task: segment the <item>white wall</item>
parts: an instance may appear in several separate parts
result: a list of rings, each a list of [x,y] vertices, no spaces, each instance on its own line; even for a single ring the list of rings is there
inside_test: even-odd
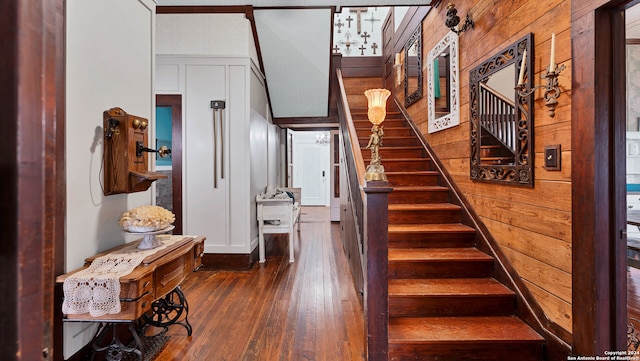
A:
[[[154,63],[153,50],[155,2],[151,0],[112,0],[108,1],[90,0],[66,1],[66,177],[67,181],[66,218],[66,271],[83,266],[84,259],[96,253],[125,242],[124,236],[117,222],[123,212],[133,207],[152,203],[150,191],[104,197],[102,190],[102,159],[103,147],[102,112],[113,107],[120,107],[129,113],[151,119],[154,113],[153,82]],[[93,335],[92,330],[81,332],[86,325],[75,323],[65,325],[65,358],[69,357],[81,347],[88,343]]]
[[[255,195],[264,191],[266,187],[279,185],[280,171],[271,167],[279,167],[277,150],[279,142],[277,126],[271,124],[263,75],[256,65],[257,58],[249,21],[239,14],[177,14],[159,14],[157,18],[157,67],[156,92],[164,94],[183,94],[183,109],[184,179],[183,214],[186,232],[206,235],[205,253],[250,253],[257,245],[257,229]],[[210,132],[204,125],[211,122],[209,111],[206,107],[207,100],[227,100],[226,120],[229,139],[227,143],[227,178],[220,183],[222,189],[217,192],[210,187],[212,170]]]
[[[156,53],[166,55],[197,55],[231,57],[249,57],[258,64],[257,54],[250,25],[244,14],[158,14],[156,18]]]

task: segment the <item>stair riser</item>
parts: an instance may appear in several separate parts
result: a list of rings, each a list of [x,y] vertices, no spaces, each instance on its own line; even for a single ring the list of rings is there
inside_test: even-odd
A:
[[[420,233],[416,232],[406,233],[389,232],[389,248],[458,248],[473,247],[475,243],[475,235],[471,234],[472,235],[461,233]]]
[[[387,173],[387,177],[390,186],[394,187],[401,186],[434,186],[438,185],[438,179],[437,175],[423,175],[419,174],[413,175],[392,175]]]
[[[388,137],[384,137],[383,142],[383,147],[406,146],[414,146],[419,145],[417,139],[418,138],[410,137],[405,138],[403,137],[398,138]],[[370,137],[364,138],[359,138],[359,142],[362,149],[368,144],[369,138]]]
[[[445,261],[425,261],[421,262],[403,261],[389,261],[389,277],[398,279],[403,278],[415,279],[416,278],[469,278],[490,277],[492,270],[493,260],[474,261],[464,260],[449,260]]]
[[[449,342],[444,341],[415,344],[399,344],[393,343],[389,345],[389,355],[388,359],[391,361],[414,361],[418,360],[425,361],[460,361],[464,360],[483,361],[509,360],[528,361],[538,361],[542,360],[543,350],[543,342],[519,341],[489,342],[482,340],[480,341],[458,342],[453,341]]]
[[[395,128],[384,126],[384,137],[389,137],[398,136],[411,136],[413,131],[409,128]],[[371,126],[366,128],[357,128],[356,131],[359,137],[366,137],[370,136],[371,132]],[[383,143],[384,139],[383,137]]]
[[[401,148],[379,147],[379,153],[382,158],[421,158],[425,157],[423,150],[419,148]]]
[[[368,106],[368,102],[365,96],[364,95],[360,96],[356,95],[348,95],[347,99],[348,99],[350,109],[351,108],[365,108]]]
[[[505,295],[459,296],[393,296],[389,295],[389,313],[390,317],[421,317],[478,316],[507,316],[513,314],[515,303],[514,296]]]
[[[450,223],[459,223],[461,218],[459,210],[390,210],[388,220],[389,224],[427,224]]]
[[[389,204],[412,203],[426,203],[447,202],[449,198],[448,191],[405,191],[393,190],[389,195]]]
[[[404,161],[396,160],[392,160],[388,158],[381,157],[382,161],[385,171],[423,171],[430,170],[430,166],[431,162],[427,159],[410,160]],[[370,160],[371,159],[365,158],[365,164],[369,164]]]
[[[368,119],[366,114],[360,115],[353,115],[352,113],[352,118],[354,122],[355,129],[368,129],[370,132],[372,125]],[[387,117],[383,123],[386,132],[386,128],[397,128],[404,127],[409,128],[405,120],[403,119],[391,119]]]

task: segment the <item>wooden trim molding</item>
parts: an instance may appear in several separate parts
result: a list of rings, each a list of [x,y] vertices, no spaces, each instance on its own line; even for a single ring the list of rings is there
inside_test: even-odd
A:
[[[51,360],[58,342],[54,340],[55,334],[54,277],[64,263],[65,176],[64,165],[64,36],[64,0],[8,0],[0,3],[0,45],[5,51],[0,67],[0,104],[3,110],[3,140],[0,144],[0,152],[3,180],[0,184],[0,202],[4,210],[0,223],[0,234],[3,241],[0,268],[0,291],[4,296],[0,315],[3,325],[0,331],[0,349],[6,360]]]
[[[172,200],[173,212],[176,217],[174,224],[175,224],[174,234],[182,234],[182,228],[183,224],[182,217],[182,95],[174,95],[156,94],[156,106],[170,106],[172,110],[172,172],[171,176],[172,180]]]
[[[620,176],[615,161],[624,155],[624,147],[616,147],[617,143],[624,142],[624,135],[620,130],[624,122],[624,110],[621,115],[613,99],[624,99],[624,82],[620,83],[620,72],[624,70],[624,51],[623,32],[624,16],[622,10],[615,7],[623,5],[625,1],[592,0],[581,2],[572,2],[572,97],[571,101],[572,181],[572,263],[574,271],[572,277],[573,351],[575,355],[601,355],[610,350],[626,350],[626,262],[621,238],[621,230],[625,228],[626,212],[619,201],[622,193]]]

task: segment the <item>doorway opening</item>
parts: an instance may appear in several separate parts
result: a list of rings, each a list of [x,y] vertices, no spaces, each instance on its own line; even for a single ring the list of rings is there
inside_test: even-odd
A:
[[[182,209],[182,95],[156,95],[156,149],[164,145],[168,146],[171,150],[170,157],[160,158],[156,157],[156,171],[167,175],[168,178],[156,181],[156,204],[165,208],[171,211],[175,214],[176,219],[174,223],[175,227],[173,234],[183,234]]]

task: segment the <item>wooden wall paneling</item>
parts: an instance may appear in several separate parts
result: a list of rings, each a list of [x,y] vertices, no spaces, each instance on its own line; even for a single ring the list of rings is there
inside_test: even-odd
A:
[[[524,229],[558,239],[569,239],[571,232],[571,212],[543,208],[533,204],[528,205],[523,203],[519,204],[505,199],[478,194],[469,198],[474,208],[483,210],[482,217],[499,221],[510,225],[517,229]]]
[[[384,88],[391,90],[395,93],[396,85],[396,71],[394,67],[395,61],[395,56],[396,52],[393,51],[393,36],[395,31],[394,26],[394,9],[392,6],[383,22],[382,31],[382,55],[384,67],[383,68],[383,80]]]
[[[558,325],[565,330],[572,330],[572,307],[570,302],[566,302],[550,294],[544,290],[525,280],[525,282],[528,286],[530,291],[536,298],[546,314],[551,314],[556,316],[552,318],[558,320]]]
[[[503,247],[509,248],[511,250],[526,255],[560,270],[569,273],[572,271],[571,264],[567,263],[566,259],[571,257],[571,243],[548,236],[543,235],[529,230],[520,230],[516,231],[513,226],[499,221],[486,219],[484,221],[486,225],[492,229],[492,233]]]
[[[415,29],[423,20],[432,8],[427,6],[413,6],[408,9],[405,15],[393,37],[394,47],[394,53],[402,51],[406,42],[409,38]]]
[[[342,59],[341,70],[344,77],[375,77],[382,78],[381,63],[381,57],[375,56],[359,56],[357,57],[343,57]]]

